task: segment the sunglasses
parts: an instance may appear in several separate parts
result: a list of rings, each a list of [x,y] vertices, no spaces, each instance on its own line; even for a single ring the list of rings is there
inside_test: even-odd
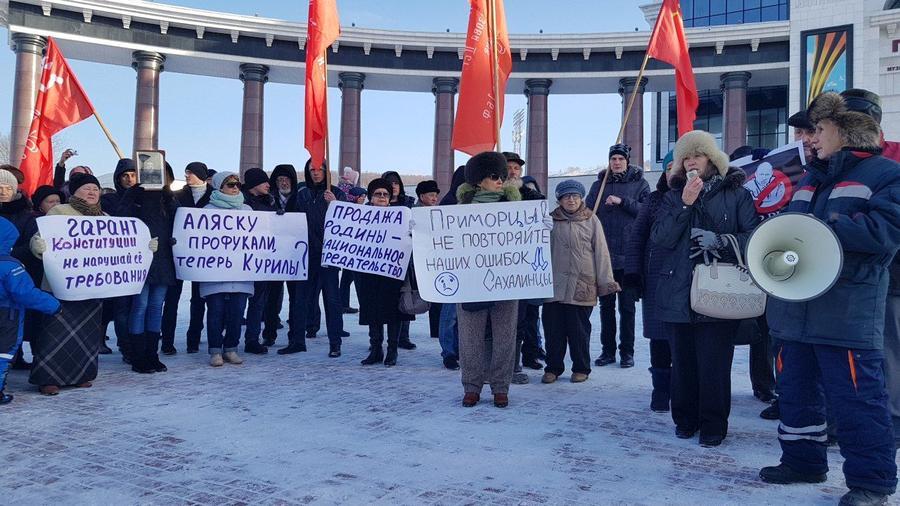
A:
[[[506,180],[506,177],[503,176],[498,174],[491,174],[491,175],[487,177],[493,181],[498,181],[502,182]]]
[[[229,182],[225,183],[225,186],[229,188],[239,188],[241,187],[241,183],[240,182],[232,181],[233,182]]]
[[[376,191],[378,192],[373,192],[372,195],[374,197],[382,197],[386,198],[390,196],[391,195],[387,192],[383,191]]]

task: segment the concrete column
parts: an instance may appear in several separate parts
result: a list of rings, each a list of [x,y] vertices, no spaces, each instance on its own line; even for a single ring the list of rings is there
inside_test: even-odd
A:
[[[34,108],[42,71],[42,55],[47,43],[44,37],[29,34],[13,33],[11,39],[11,48],[16,56],[16,65],[14,81],[10,142],[9,163],[18,167],[24,150],[25,144],[34,113]]]
[[[133,144],[133,150],[148,149],[153,150],[158,149],[159,95],[159,77],[164,68],[165,56],[159,53],[147,51],[134,51],[132,66],[136,71],[137,75]]]
[[[637,78],[629,77],[620,79],[618,91],[622,98],[622,115],[623,119],[632,93],[637,86],[637,94],[623,133],[623,142],[631,147],[631,164],[639,167],[643,167],[644,161],[643,148],[644,144],[643,137],[643,95],[648,79],[642,77],[639,83]]]
[[[548,188],[548,97],[552,79],[528,79],[525,83],[525,94],[528,100],[526,144],[527,147],[525,173],[535,178],[542,192],[546,192]]]
[[[240,161],[239,169],[241,176],[249,168],[263,168],[264,122],[264,85],[267,81],[269,68],[265,65],[255,64],[241,64],[239,76],[244,85],[243,96],[241,142]]]
[[[451,187],[452,176],[455,169],[454,162],[455,158],[452,146],[452,138],[455,116],[455,95],[458,91],[459,79],[451,77],[441,77],[433,79],[432,91],[435,96],[435,118],[433,156],[433,177],[441,191],[445,195]]]
[[[345,167],[350,167],[354,170],[361,172],[361,93],[364,87],[365,74],[357,72],[341,72],[339,76],[339,87],[342,93],[341,112],[340,147],[339,166],[331,168],[337,170],[338,178]]]
[[[737,148],[746,144],[747,138],[747,90],[752,73],[746,72],[729,72],[720,75],[721,87],[723,94],[723,149],[727,155]]]

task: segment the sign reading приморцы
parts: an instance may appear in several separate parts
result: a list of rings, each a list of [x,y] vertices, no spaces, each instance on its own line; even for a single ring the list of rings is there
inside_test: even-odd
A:
[[[412,248],[409,232],[410,212],[407,207],[378,207],[334,201],[330,203],[326,217],[322,258],[322,265],[335,267],[397,279],[405,278]]]
[[[549,298],[553,296],[552,269],[550,255],[550,230],[548,226],[547,201],[530,201],[413,208],[413,256],[419,292],[423,299],[431,302],[448,303]]]
[[[306,280],[308,276],[308,240],[306,215],[302,213],[288,213],[281,215],[271,212],[182,208],[176,212],[173,236],[176,240],[173,251],[177,277],[184,280],[199,281],[279,281]]]
[[[102,216],[72,216],[54,215],[37,218],[39,232],[46,245],[43,260],[45,274],[55,296],[61,300],[74,301],[134,295],[141,292],[153,257],[149,248],[150,234],[146,225],[138,219]]]

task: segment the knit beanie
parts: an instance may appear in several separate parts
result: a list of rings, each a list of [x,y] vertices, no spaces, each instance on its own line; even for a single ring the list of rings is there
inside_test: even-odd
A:
[[[268,175],[260,168],[249,168],[244,174],[244,186],[249,190],[263,183],[268,183],[269,181]]]
[[[18,182],[16,176],[11,172],[7,170],[0,170],[0,184],[10,185],[14,194],[18,191]]]
[[[626,160],[630,160],[630,155],[631,147],[625,144],[620,143],[614,145],[610,147],[609,152],[608,159],[615,155],[620,155],[626,158]]]
[[[103,189],[98,179],[94,175],[81,173],[75,173],[70,179],[68,184],[70,195],[74,195],[80,187],[88,184],[92,184],[96,185],[98,189]]]
[[[227,171],[216,172],[212,179],[212,185],[214,190],[220,190],[223,184],[228,177],[233,177],[238,178],[237,174]]]
[[[32,196],[33,209],[39,209],[43,201],[48,197],[52,195],[56,195],[60,198],[60,203],[65,203],[65,197],[62,191],[56,189],[49,185],[42,185],[36,189]]]
[[[561,199],[565,196],[571,194],[577,194],[583,199],[585,195],[585,189],[582,183],[572,179],[568,179],[563,181],[556,186],[555,193],[557,200]]]
[[[205,180],[209,177],[208,173],[208,169],[205,163],[197,161],[189,163],[185,168],[185,171],[191,172],[195,176],[201,180]]]

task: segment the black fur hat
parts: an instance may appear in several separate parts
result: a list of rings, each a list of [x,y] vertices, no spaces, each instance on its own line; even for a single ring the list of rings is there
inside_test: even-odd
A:
[[[495,174],[501,176],[504,180],[508,177],[508,173],[506,165],[507,161],[506,157],[500,153],[491,151],[487,151],[478,154],[470,158],[465,166],[465,179],[467,183],[473,186],[477,186],[483,179]]]

